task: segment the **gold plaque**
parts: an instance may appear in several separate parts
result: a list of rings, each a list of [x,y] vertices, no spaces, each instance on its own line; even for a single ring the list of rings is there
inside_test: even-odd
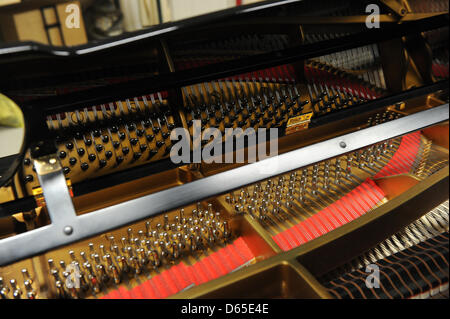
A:
[[[294,133],[308,128],[310,122],[313,115],[313,111],[308,113],[302,114],[298,116],[290,118],[287,123],[286,130],[286,135]]]

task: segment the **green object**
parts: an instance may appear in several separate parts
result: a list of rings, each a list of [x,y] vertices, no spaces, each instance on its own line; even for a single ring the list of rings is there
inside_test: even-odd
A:
[[[24,122],[22,113],[20,108],[10,99],[4,95],[0,94],[0,125],[4,126],[13,127],[24,127]]]

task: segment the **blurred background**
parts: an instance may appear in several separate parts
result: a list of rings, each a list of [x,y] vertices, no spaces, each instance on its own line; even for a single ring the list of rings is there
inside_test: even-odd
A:
[[[0,0],[0,44],[21,41],[34,41],[55,46],[71,46],[85,44],[93,40],[103,39],[125,33],[143,29],[162,23],[184,19],[241,5],[257,2],[262,0],[79,0],[75,1],[59,0]]]

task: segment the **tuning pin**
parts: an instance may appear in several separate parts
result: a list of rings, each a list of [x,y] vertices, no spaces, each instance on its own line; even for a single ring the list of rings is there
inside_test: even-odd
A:
[[[151,221],[146,221],[148,222],[145,222],[146,235],[149,236],[150,236],[152,231],[151,226]]]
[[[93,255],[93,259],[97,265],[101,264],[101,263],[100,257],[97,253]]]
[[[57,291],[59,297],[62,298],[66,298],[66,293],[64,289],[64,287],[61,281],[60,282],[59,280],[55,282],[55,284]]]
[[[373,167],[375,165],[374,161],[374,157],[375,157],[373,153],[373,150],[371,154],[369,154],[368,159],[368,165],[369,167]]]
[[[141,242],[139,238],[134,238],[133,241],[133,245],[137,248],[135,249],[139,249],[141,245]]]
[[[385,154],[388,152],[388,144],[387,142],[383,142],[382,145],[382,153]]]
[[[25,281],[29,281],[31,283],[29,284],[33,283],[33,281],[27,269],[25,268],[21,270],[23,277]],[[1,288],[1,284],[0,286]]]
[[[228,239],[231,235],[231,234],[228,222],[227,221],[223,221],[223,235],[225,239]]]
[[[94,244],[93,243],[89,243],[88,245],[90,253],[91,258],[92,260],[92,256],[95,254]]]
[[[115,246],[115,237],[113,236],[105,236],[106,238],[109,242],[110,251],[111,249],[112,251],[112,247]]]
[[[145,237],[144,231],[140,230],[138,232],[138,238],[135,238],[141,240]]]
[[[14,299],[20,299],[22,294],[22,293],[21,289],[17,286],[17,283],[15,279],[11,279],[10,282],[11,288],[12,286],[13,295]]]
[[[131,246],[127,246],[126,251],[125,251],[129,259],[132,259],[130,258],[134,257],[133,250]]]
[[[351,170],[353,157],[352,155],[347,155],[346,160],[347,158],[346,172],[349,174],[351,174]]]
[[[127,231],[127,235],[128,243],[131,244],[132,244],[133,236],[132,228],[128,228]]]
[[[126,250],[127,245],[128,247],[128,240],[124,237],[122,237],[121,240],[122,251],[125,252]]]
[[[69,160],[69,164],[72,166],[73,166],[77,163],[77,159],[73,157],[72,156]]]
[[[50,272],[53,277],[54,277],[55,281],[56,281],[60,280],[59,275],[59,273],[57,269],[52,269]]]
[[[80,255],[84,263],[87,263],[88,261],[86,254],[83,250],[82,252],[81,250]]]
[[[49,268],[50,270],[55,268],[54,261],[53,259],[48,259],[47,263],[48,261]]]
[[[175,241],[171,243],[168,243],[168,245],[171,250],[171,258],[174,260],[178,259],[180,255],[178,243]]]
[[[165,214],[163,218],[164,220],[163,224],[163,228],[165,231],[169,231],[170,230],[169,217],[167,214],[166,215]]]
[[[115,246],[112,246],[111,250],[115,255],[116,259],[117,258],[121,255],[119,247],[117,245],[113,245]]]
[[[160,266],[161,263],[158,252],[156,250],[153,250],[149,251],[149,252],[152,259],[153,265],[155,268]]]
[[[121,280],[120,274],[116,266],[112,264],[109,266],[109,270],[111,271],[113,278],[115,284],[120,284]]]
[[[241,205],[237,204],[234,206],[235,212],[235,214],[240,214],[244,213],[243,208]]]
[[[144,247],[145,246],[147,250],[147,251],[151,251],[153,249],[152,246],[152,242],[150,240],[146,240],[145,243]]]
[[[342,166],[341,168],[341,158],[337,158],[336,160],[335,167],[336,165],[336,170],[341,170]]]
[[[66,266],[65,261],[61,260],[59,263],[62,270],[65,270],[66,268]]]
[[[14,299],[20,299],[22,294],[22,291],[20,290],[15,290],[14,289],[13,294]]]
[[[179,215],[180,219],[180,223],[183,225],[185,225],[187,221],[185,217],[185,214],[184,209],[180,209],[180,213]]]
[[[32,287],[31,282],[32,281],[26,280],[25,279],[24,285],[27,292],[27,298],[30,299],[34,299],[36,298],[36,294]]]
[[[175,216],[174,217],[174,224],[173,224],[170,226],[174,229],[177,229],[177,231],[179,227],[181,230],[181,225],[179,216],[177,215]]]
[[[195,236],[191,234],[188,239],[189,243],[189,247],[191,251],[192,252],[196,251],[197,247],[196,242],[194,237]]]
[[[100,245],[99,248],[102,255],[103,256],[105,256],[107,253],[106,249],[104,245]]]
[[[135,271],[135,274],[139,275],[142,271],[141,266],[138,259],[136,257],[132,257],[129,259]]]
[[[335,184],[340,184],[341,180],[341,172],[340,170],[336,170],[335,175]]]
[[[0,295],[2,299],[8,299],[8,294],[10,291],[9,287],[4,284],[3,279],[4,278],[0,277]]]
[[[137,250],[137,253],[139,256],[140,257],[139,262],[141,266],[141,268],[147,264],[148,263],[148,259],[144,248],[141,248]]]
[[[301,185],[299,189],[299,194],[298,198],[299,202],[303,203],[305,200],[304,193],[305,195],[305,189],[303,185]]]
[[[96,293],[100,292],[100,288],[99,283],[93,269],[92,268],[91,264],[87,263],[85,266],[88,271],[89,280],[90,280],[92,287],[95,293]]]
[[[8,297],[9,289],[5,287],[1,288],[0,286],[0,297],[3,299],[8,299]]]
[[[107,283],[109,281],[109,277],[103,265],[101,264],[100,264],[96,266],[100,279],[102,282]]]
[[[215,232],[217,231],[212,228],[207,228],[208,238],[208,243],[209,241],[210,245],[213,245],[215,243],[216,239],[217,234],[216,236]]]
[[[126,257],[124,256],[120,256],[119,262],[120,264],[121,270],[123,273],[127,273],[129,272],[129,268]]]
[[[326,175],[324,175],[323,187],[326,191],[329,187],[329,176],[327,173]]]

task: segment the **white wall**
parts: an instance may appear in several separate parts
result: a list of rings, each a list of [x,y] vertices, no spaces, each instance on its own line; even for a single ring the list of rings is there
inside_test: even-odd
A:
[[[225,9],[236,5],[236,0],[165,0],[170,2],[170,4],[172,15],[172,20],[178,20],[187,18],[208,13],[216,11]]]
[[[121,10],[123,14],[123,21],[124,27],[126,31],[133,31],[137,30],[142,29],[143,26],[141,22],[140,11],[141,11],[140,2],[139,0],[120,0],[120,4]]]
[[[237,0],[160,0],[163,18],[163,22],[175,21],[225,9],[236,6]],[[124,15],[124,24],[126,31],[132,31],[140,29],[143,27],[153,25],[158,23],[158,15],[157,11],[156,0],[120,0],[121,9]],[[263,0],[243,0],[241,4],[248,4],[257,2]]]

